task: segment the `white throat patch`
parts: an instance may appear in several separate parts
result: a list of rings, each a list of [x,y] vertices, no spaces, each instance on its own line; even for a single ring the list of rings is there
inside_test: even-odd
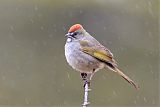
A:
[[[73,39],[69,37],[68,39],[67,37],[67,42],[71,42],[72,40]]]

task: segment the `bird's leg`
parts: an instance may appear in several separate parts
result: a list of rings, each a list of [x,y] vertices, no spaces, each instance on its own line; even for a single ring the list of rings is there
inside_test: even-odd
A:
[[[90,82],[88,78],[88,74],[86,73],[81,73],[81,76],[84,83],[83,87],[85,87],[85,86],[87,83],[90,87]]]
[[[91,80],[95,72],[91,72],[93,73],[88,74],[88,78],[91,82]]]
[[[90,86],[88,87],[90,87],[91,82],[90,82],[94,74],[94,72],[90,73],[81,73],[82,80],[84,81],[84,88],[86,83]]]

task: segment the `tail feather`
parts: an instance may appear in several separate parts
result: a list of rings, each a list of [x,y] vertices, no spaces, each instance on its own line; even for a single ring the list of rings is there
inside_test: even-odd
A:
[[[108,68],[119,74],[121,76],[129,83],[134,86],[138,91],[139,87],[133,80],[132,80],[120,70],[116,67],[118,66],[111,63],[105,62],[106,63]]]
[[[114,71],[124,78],[127,82],[134,86],[138,91],[139,87],[133,80],[132,80],[120,70],[117,68],[115,68]]]

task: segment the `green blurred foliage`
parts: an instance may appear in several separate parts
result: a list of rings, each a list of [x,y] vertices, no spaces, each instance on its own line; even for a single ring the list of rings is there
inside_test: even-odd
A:
[[[95,75],[92,81],[90,96],[91,107],[159,107],[159,85],[158,54],[159,50],[158,43],[158,0],[87,0],[89,1],[79,0],[0,0],[0,81],[0,106],[3,107],[80,107],[82,103],[83,91],[82,82],[78,72],[75,72],[66,62],[64,55],[64,47],[66,38],[64,36],[71,25],[77,23],[81,23],[85,29],[105,46],[112,51],[117,61],[120,68],[128,75],[140,85],[140,89],[138,92],[120,77],[109,70],[102,70]]]

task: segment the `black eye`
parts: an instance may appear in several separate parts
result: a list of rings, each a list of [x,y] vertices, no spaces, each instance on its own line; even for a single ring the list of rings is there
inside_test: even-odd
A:
[[[76,32],[72,35],[77,35],[79,33]]]
[[[74,33],[70,33],[70,36],[74,38],[76,38],[76,35],[79,33],[77,32],[72,32]]]

